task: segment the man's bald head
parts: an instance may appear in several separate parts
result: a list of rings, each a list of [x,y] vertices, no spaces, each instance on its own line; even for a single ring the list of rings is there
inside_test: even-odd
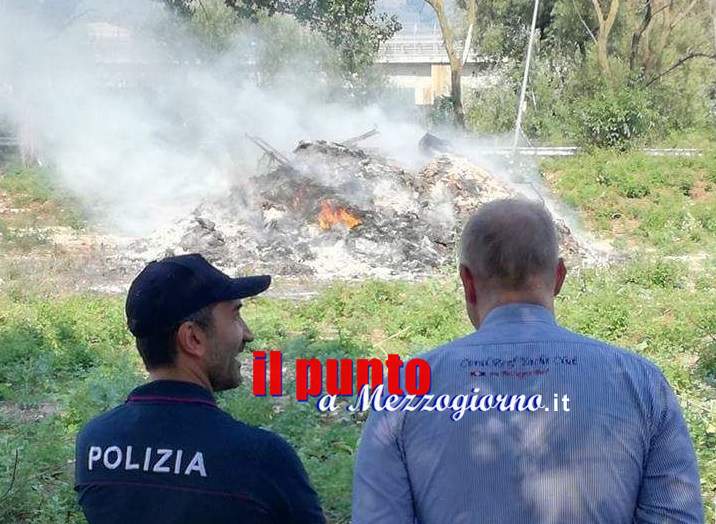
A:
[[[483,204],[467,223],[462,233],[460,263],[487,287],[494,290],[516,291],[531,288],[542,283],[547,286],[554,285],[555,269],[559,260],[559,252],[556,227],[551,215],[543,204],[525,199],[502,199]]]

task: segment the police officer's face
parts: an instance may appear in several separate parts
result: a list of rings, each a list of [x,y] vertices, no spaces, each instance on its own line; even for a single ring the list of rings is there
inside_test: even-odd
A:
[[[213,328],[209,335],[210,349],[207,355],[207,374],[213,389],[219,391],[237,387],[241,383],[240,364],[237,359],[238,354],[243,350],[246,343],[253,340],[254,336],[240,315],[241,300],[218,303],[213,309]]]

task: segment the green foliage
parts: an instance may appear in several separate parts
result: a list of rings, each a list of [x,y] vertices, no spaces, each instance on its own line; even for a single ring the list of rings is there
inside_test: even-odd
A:
[[[454,99],[449,96],[441,96],[436,98],[430,111],[429,120],[433,127],[449,127],[455,125],[455,108]]]
[[[583,145],[606,148],[615,148],[624,149],[634,140],[646,134],[654,125],[655,115],[651,108],[651,103],[646,92],[635,88],[629,89],[621,88],[617,90],[603,90],[593,98],[585,100],[578,104],[576,114],[579,119],[579,135]]]
[[[75,297],[63,299],[3,300],[1,381],[13,380],[8,391],[29,390],[36,399],[57,402],[58,412],[40,421],[18,424],[0,420],[0,476],[8,478],[16,449],[20,449],[21,468],[8,505],[3,505],[0,515],[7,521],[26,520],[42,522],[80,522],[71,487],[72,440],[82,424],[97,414],[121,403],[128,392],[143,379],[140,361],[125,330],[119,298]],[[707,501],[716,494],[716,415],[709,403],[716,393],[716,362],[712,356],[716,314],[709,307],[716,292],[716,268],[712,268],[698,289],[692,286],[694,276],[684,263],[649,258],[620,267],[583,271],[570,277],[557,306],[559,321],[568,327],[637,351],[661,367],[681,399],[697,450]],[[340,357],[378,356],[396,352],[406,358],[470,331],[456,279],[415,284],[378,282],[332,286],[306,302],[258,299],[246,303],[246,320],[260,337],[254,347],[283,349],[287,368],[297,356]],[[219,396],[220,406],[241,420],[279,432],[297,448],[332,522],[349,522],[351,475],[363,416],[321,414],[310,404],[296,403],[289,397],[277,399],[253,397],[248,384]],[[75,344],[93,349],[90,364],[71,350]],[[14,375],[23,369],[32,387],[23,386]],[[290,396],[295,385],[289,372],[284,388]],[[44,360],[44,373],[30,371]],[[38,492],[50,494],[40,500]]]
[[[47,202],[54,196],[53,187],[49,173],[45,170],[38,168],[24,168],[19,165],[11,165],[6,170],[2,177],[0,177],[0,189],[16,196],[14,201],[21,206],[35,203],[40,204]]]
[[[505,82],[476,91],[470,101],[466,114],[466,123],[469,128],[480,134],[499,134],[508,132],[514,129],[517,111],[518,89],[513,83]]]
[[[118,349],[131,343],[124,327],[124,314],[122,308],[115,300],[99,297],[74,296],[51,302],[36,300],[21,303],[4,296],[0,301],[0,338],[3,342],[0,352],[0,382],[3,386],[3,400],[22,400],[34,397],[39,394],[58,391],[57,379],[65,379],[82,374],[115,354]]]
[[[576,144],[588,147],[611,147],[623,149],[636,145],[652,145],[676,133],[689,134],[691,138],[713,133],[714,115],[713,65],[693,63],[648,86],[642,77],[630,71],[627,64],[621,61],[612,62],[611,78],[606,78],[598,66],[590,41],[568,46],[561,38],[570,38],[557,31],[558,18],[553,23],[541,42],[536,43],[525,101],[522,130],[529,139],[548,144]],[[496,84],[475,91],[466,106],[468,127],[481,134],[497,134],[512,131],[516,118],[517,104],[524,66],[524,55],[498,64],[492,72],[500,79]],[[695,147],[690,139],[679,144]],[[562,3],[557,1],[554,9],[561,9]],[[571,2],[567,10],[574,12]],[[585,7],[593,9],[588,2]]]
[[[262,15],[272,16],[277,13],[292,15],[300,23],[323,36],[332,48],[339,51],[343,70],[349,75],[362,73],[371,65],[381,43],[389,38],[401,28],[397,18],[376,11],[376,0],[330,0],[319,2],[295,2],[287,0],[273,0],[262,2],[239,0],[226,0],[226,5],[233,9],[240,18],[255,21]]]
[[[16,217],[13,222],[24,220],[31,222],[16,224],[22,226],[59,225],[80,229],[84,226],[85,220],[80,203],[56,182],[50,169],[35,167],[27,168],[15,163],[11,163],[3,166],[0,172],[0,191],[7,193],[12,205],[23,209],[24,215]],[[42,239],[40,233],[25,232],[21,233],[13,232],[11,226],[16,225],[7,218],[0,226],[0,232],[2,236],[14,240],[20,240],[24,237],[35,235],[39,243]]]
[[[187,3],[182,0],[164,0],[168,5],[176,12],[188,18],[192,29],[199,36],[201,41],[210,49],[216,51],[226,50],[231,44],[232,39],[236,32],[237,22],[237,14],[227,6],[223,0],[202,0],[200,4],[194,3]]]
[[[625,154],[614,151],[594,151],[571,158],[544,161],[540,169],[557,192],[567,203],[580,208],[590,229],[617,239],[646,247],[659,248],[663,253],[670,254],[713,249],[716,239],[714,223],[716,219],[716,185],[713,181],[715,175],[714,152],[707,152],[703,157],[657,157],[637,152]]]
[[[73,473],[74,437],[57,418],[52,417],[41,421],[19,425],[10,421],[7,429],[0,424],[0,477],[3,481],[1,489],[3,494],[12,487],[0,505],[0,522],[17,523],[29,522],[43,524],[65,523],[78,524],[86,522],[77,505],[73,489]],[[9,483],[15,470],[15,480],[11,487]],[[17,466],[15,462],[16,452],[18,457]]]
[[[261,87],[268,87],[285,85],[287,81],[295,81],[297,71],[302,75],[310,75],[324,79],[326,84],[339,84],[341,76],[340,56],[319,33],[310,30],[300,24],[291,16],[277,14],[271,17],[261,16],[254,22],[240,21],[237,26],[237,31],[241,36],[240,47],[252,54]],[[338,85],[328,86],[336,89]]]
[[[129,386],[136,384],[140,377],[125,357],[129,338],[124,327],[123,313],[120,302],[114,299],[88,296],[79,296],[50,300],[39,297],[24,302],[1,296],[0,305],[0,400],[23,409],[13,408],[0,421],[0,477],[3,481],[2,491],[7,490],[14,466],[16,450],[19,457],[15,482],[7,497],[0,506],[0,522],[84,523],[72,490],[74,438],[80,425],[99,412],[119,402]],[[59,413],[44,413],[39,407],[44,404],[61,406]],[[102,391],[115,392],[102,402]],[[30,413],[29,420],[17,421],[25,413]],[[111,367],[111,372],[101,373]]]

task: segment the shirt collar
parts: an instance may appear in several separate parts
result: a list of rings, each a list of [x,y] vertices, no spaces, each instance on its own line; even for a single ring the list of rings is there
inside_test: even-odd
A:
[[[127,402],[148,402],[196,404],[202,404],[217,407],[213,394],[208,390],[196,384],[188,382],[171,380],[156,380],[135,388],[128,396]]]
[[[520,323],[539,322],[551,324],[556,324],[554,316],[552,312],[544,306],[540,305],[525,303],[510,303],[493,308],[485,317],[480,325],[480,330],[485,328],[502,324],[513,323]]]

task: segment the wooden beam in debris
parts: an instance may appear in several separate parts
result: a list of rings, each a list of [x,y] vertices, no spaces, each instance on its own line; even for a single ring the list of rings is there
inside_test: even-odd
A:
[[[349,138],[339,143],[345,146],[351,146],[378,134],[380,133],[375,126],[374,128],[367,132],[357,136]]]
[[[281,165],[285,167],[293,168],[289,159],[283,155],[283,154],[260,137],[249,135],[247,132],[246,137],[248,138],[261,149],[270,157]]]

